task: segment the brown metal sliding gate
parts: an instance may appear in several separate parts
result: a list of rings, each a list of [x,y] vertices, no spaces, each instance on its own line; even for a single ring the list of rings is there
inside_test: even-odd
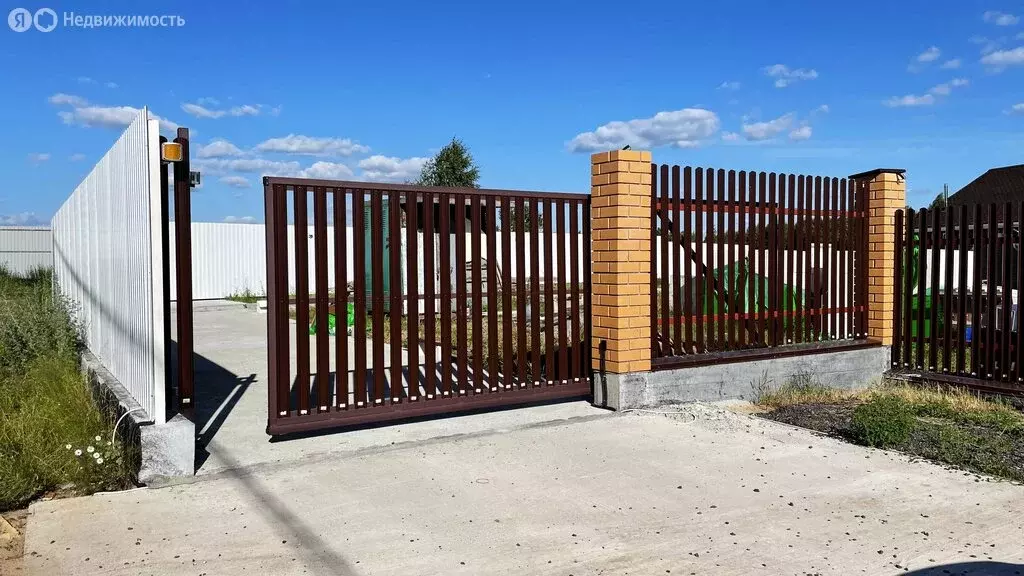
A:
[[[268,177],[264,179],[266,209],[269,366],[269,434],[276,435],[338,426],[590,395],[590,199],[589,195],[446,188]]]

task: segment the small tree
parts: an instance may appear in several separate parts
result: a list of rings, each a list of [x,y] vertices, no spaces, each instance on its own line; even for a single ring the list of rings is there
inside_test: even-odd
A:
[[[423,166],[417,184],[427,186],[478,188],[479,171],[467,147],[458,138],[453,138],[451,142],[445,146]]]
[[[947,206],[947,198],[945,193],[941,191],[935,198],[928,207],[929,211],[938,210],[944,210]]]

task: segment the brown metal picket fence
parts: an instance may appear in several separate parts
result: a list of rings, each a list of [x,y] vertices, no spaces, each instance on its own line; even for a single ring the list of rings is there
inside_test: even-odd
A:
[[[651,183],[651,316],[652,365],[655,369],[714,362],[746,360],[758,355],[779,356],[867,345],[867,276],[866,181],[770,173],[684,167],[653,164]]]
[[[269,177],[264,179],[268,259],[269,409],[268,434],[282,434],[466,410],[590,395],[590,237],[590,199],[589,195],[449,188]],[[294,297],[290,296],[288,224],[294,221]],[[403,278],[418,279],[420,231],[424,282],[408,281],[406,291],[399,289]],[[314,287],[309,286],[309,237],[313,238]],[[348,304],[353,304],[352,333],[345,329]],[[329,315],[333,307],[337,333],[329,335]],[[329,218],[333,227],[333,252],[329,253]],[[399,248],[403,235],[407,246],[404,262]],[[308,216],[311,205],[313,226],[309,234]],[[329,275],[333,276],[335,289],[329,290]],[[311,313],[316,325],[310,336]],[[345,231],[352,224],[352,239]]]
[[[1024,253],[1021,249],[1020,224],[1024,215],[1024,203],[962,205],[938,210],[900,210],[896,216],[895,271],[895,296],[892,356],[892,370],[904,373],[915,372],[929,380],[967,386],[986,391],[1024,393],[1024,346],[1021,342],[1018,295],[1024,284]]]

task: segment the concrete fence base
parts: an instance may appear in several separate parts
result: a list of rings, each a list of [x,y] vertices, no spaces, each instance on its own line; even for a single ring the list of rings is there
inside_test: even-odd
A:
[[[888,345],[869,348],[739,362],[624,374],[595,374],[594,389],[594,403],[599,406],[620,410],[692,401],[712,401],[732,399],[752,400],[764,386],[777,387],[798,378],[807,378],[829,387],[854,389],[866,387],[878,381],[888,368],[890,351]]]
[[[117,430],[117,437],[123,445],[124,455],[137,473],[136,480],[142,484],[175,477],[193,476],[195,471],[195,424],[179,414],[163,424],[154,425],[151,417],[116,378],[104,367],[92,353],[87,350],[82,354],[82,368],[87,376],[93,395],[102,411],[116,422],[120,420]]]

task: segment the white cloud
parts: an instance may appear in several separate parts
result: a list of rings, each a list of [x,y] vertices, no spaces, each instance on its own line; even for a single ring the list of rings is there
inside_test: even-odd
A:
[[[233,107],[227,112],[232,116],[240,117],[241,116],[256,116],[260,114],[262,108],[258,105],[244,105]]]
[[[303,135],[290,134],[284,137],[269,139],[257,145],[256,150],[262,152],[272,152],[290,154],[318,156],[349,156],[353,154],[369,152],[369,148],[350,139],[312,137]]]
[[[30,162],[37,164],[43,162],[50,160],[52,154],[48,153],[30,153],[28,156]]]
[[[88,104],[86,100],[80,97],[63,93],[56,93],[47,100],[54,105],[67,105],[75,107],[80,107],[85,106]]]
[[[113,82],[106,82],[105,85],[107,88],[114,89],[118,88],[119,86],[117,83]]]
[[[82,84],[95,84],[96,82],[97,81],[89,77],[82,76],[77,78],[77,81]]]
[[[74,162],[83,161],[86,157],[86,155],[81,153],[76,153],[71,155],[69,159]]]
[[[204,102],[218,102],[214,99],[208,98],[203,98],[195,103],[185,103],[181,104],[181,109],[191,115],[198,118],[217,119],[226,116],[240,117],[243,116],[257,116],[261,113],[262,105],[252,105],[248,104],[234,107],[226,110],[209,108],[201,103]]]
[[[419,175],[424,165],[429,159],[425,157],[413,157],[405,159],[380,155],[375,155],[359,161],[358,166],[362,171],[362,178],[369,181],[400,182],[415,180]]]
[[[800,141],[809,139],[812,135],[812,127],[808,125],[803,125],[791,131],[789,135],[790,140],[796,141]]]
[[[822,104],[816,108],[811,111],[811,115],[825,114],[830,112],[830,107],[826,104]]]
[[[22,213],[6,215],[0,215],[0,225],[9,226],[36,226],[47,225],[50,223],[43,220],[33,212],[22,212]]]
[[[950,59],[943,63],[940,67],[942,69],[956,69],[960,68],[962,63],[961,59],[957,58],[955,59]]]
[[[984,55],[995,51],[1000,48],[1005,43],[1006,39],[1005,37],[1001,38],[993,39],[983,36],[976,35],[969,38],[969,42],[981,46],[980,53]]]
[[[929,92],[931,94],[943,96],[951,94],[951,87],[948,83],[944,83],[935,86],[930,89]]]
[[[721,137],[723,141],[730,142],[734,142],[740,140],[740,135],[735,132],[723,132]]]
[[[1020,18],[1012,14],[1005,13],[998,11],[986,11],[983,15],[983,19],[985,22],[999,26],[1011,26],[1015,25],[1019,22]]]
[[[666,146],[673,146],[687,148],[696,146],[716,133],[720,125],[719,118],[714,112],[699,108],[686,108],[680,110],[659,112],[652,117],[625,121],[613,121],[599,127],[595,131],[580,133],[568,143],[568,149],[573,152],[587,152],[621,148],[627,144],[640,148],[652,148]]]
[[[1024,46],[1009,50],[1001,50],[992,52],[982,57],[981,63],[992,68],[999,69],[1015,65],[1024,65]]]
[[[812,80],[818,78],[818,73],[813,69],[791,69],[787,66],[782,64],[776,64],[763,68],[764,74],[772,78],[776,79],[774,84],[776,88],[784,88],[800,80]]]
[[[961,87],[969,85],[969,80],[965,78],[954,78],[951,82],[952,87]]]
[[[256,219],[250,216],[239,217],[233,216],[226,216],[223,221],[226,223],[244,223],[248,224],[255,223]]]
[[[928,106],[934,104],[935,100],[934,96],[932,94],[918,95],[907,95],[900,97],[893,97],[882,103],[888,107],[907,107]]]
[[[204,106],[217,106],[221,103],[216,98],[208,97],[204,97],[197,99],[197,104]]]
[[[787,113],[780,117],[769,121],[756,122],[752,123],[744,123],[741,127],[741,131],[746,139],[752,141],[759,141],[771,139],[789,129],[792,125],[796,117],[795,113]]]
[[[718,89],[723,90],[728,90],[733,91],[737,90],[741,87],[741,83],[737,81],[726,81],[721,83],[718,87]]]
[[[244,152],[232,143],[223,139],[217,139],[204,146],[199,146],[195,156],[198,158],[215,158],[236,157],[244,155]]]
[[[1024,40],[1024,32],[1021,32],[1016,35],[1016,39],[1019,40]]]
[[[1024,114],[1024,102],[1013,105],[1006,113],[1015,114]]]
[[[922,63],[927,63],[932,62],[936,60],[940,57],[941,53],[940,49],[936,46],[932,46],[927,49],[916,57],[916,61]]]
[[[251,188],[251,183],[247,178],[240,176],[225,176],[219,179],[220,182],[232,188]]]
[[[50,103],[59,106],[71,106],[71,111],[58,111],[58,115],[65,124],[92,127],[123,128],[127,126],[137,117],[141,110],[130,106],[101,106],[90,104],[84,98],[59,92],[48,99]],[[158,120],[161,129],[168,131],[173,131],[179,126],[175,123],[150,112],[149,118]]]
[[[191,115],[198,118],[209,118],[214,119],[222,117],[226,112],[222,110],[215,110],[209,109],[197,104],[188,103],[184,103],[180,106],[182,110]]]
[[[300,172],[300,164],[294,161],[284,162],[269,160],[261,158],[210,158],[208,159],[198,159],[192,163],[195,168],[212,175],[222,175],[230,172],[251,173],[276,176],[297,176]]]
[[[301,171],[299,176],[305,178],[332,180],[341,180],[352,179],[354,174],[351,168],[344,164],[321,161],[317,161],[309,167]]]

